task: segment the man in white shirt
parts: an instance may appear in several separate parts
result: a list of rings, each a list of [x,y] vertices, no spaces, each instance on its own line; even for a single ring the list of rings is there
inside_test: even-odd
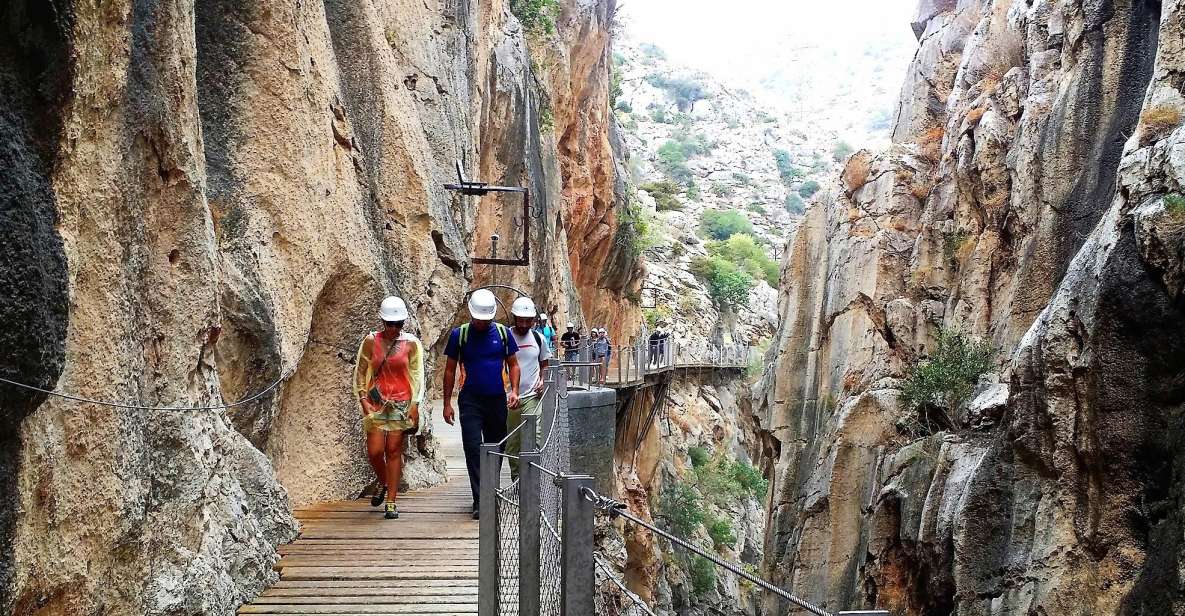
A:
[[[538,313],[532,300],[527,297],[520,297],[512,304],[511,311],[514,321],[511,333],[518,347],[516,357],[520,372],[518,397],[519,403],[514,409],[508,409],[507,422],[508,433],[513,432],[504,447],[504,452],[511,456],[518,456],[521,448],[521,434],[517,429],[524,415],[538,415],[541,398],[543,393],[545,369],[551,356],[548,342],[532,327]],[[510,458],[511,473],[513,478],[518,477],[518,459]],[[537,433],[536,438],[537,444],[541,435]],[[537,422],[537,431],[541,429]]]

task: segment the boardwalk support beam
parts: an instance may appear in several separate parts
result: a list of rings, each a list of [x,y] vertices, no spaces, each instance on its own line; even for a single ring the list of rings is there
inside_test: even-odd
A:
[[[480,519],[478,585],[479,594],[478,611],[479,616],[498,616],[499,580],[499,541],[497,523],[497,490],[499,486],[501,459],[496,455],[500,448],[497,443],[481,444],[480,459],[480,473],[479,506]]]
[[[561,496],[563,525],[562,532],[562,545],[561,616],[587,616],[594,613],[593,599],[595,579],[593,551],[594,509],[591,502],[586,499],[585,491],[593,487],[593,478],[586,475],[562,476]]]

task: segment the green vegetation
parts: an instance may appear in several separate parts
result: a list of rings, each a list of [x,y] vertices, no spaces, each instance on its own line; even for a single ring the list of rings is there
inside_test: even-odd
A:
[[[666,519],[668,527],[673,534],[685,538],[691,537],[695,531],[704,521],[707,515],[703,508],[700,495],[692,485],[681,482],[675,482],[665,488],[662,494],[659,505],[659,513]]]
[[[740,172],[733,172],[732,175],[733,179],[739,183],[744,186],[752,186],[752,179],[747,174]]]
[[[539,124],[541,131],[548,132],[554,131],[554,116],[551,108],[548,106],[540,110],[539,117]]]
[[[970,239],[970,234],[964,230],[961,230],[950,233],[943,234],[943,250],[945,258],[949,261],[954,260],[958,254],[964,243]]]
[[[618,227],[614,239],[615,243],[624,250],[631,260],[636,259],[646,250],[650,248],[655,244],[654,231],[643,209],[636,202],[636,197],[632,197],[627,205],[618,212]]]
[[[754,202],[746,206],[746,209],[751,212],[761,215],[767,214],[767,210],[765,208],[761,203]]]
[[[526,31],[531,34],[552,34],[555,30],[555,20],[560,16],[560,7],[559,0],[511,0],[511,10],[521,23]]]
[[[768,488],[768,483],[756,468],[746,462],[740,461],[721,455],[694,470],[696,486],[700,493],[704,494],[709,501],[720,508],[742,498],[763,499]]]
[[[957,408],[967,400],[981,376],[993,368],[995,351],[988,343],[976,341],[957,332],[944,329],[938,333],[937,346],[930,358],[916,362],[910,369],[901,387],[900,400],[908,408],[918,412],[918,419],[916,423],[904,426],[906,432],[918,435],[931,433],[935,431],[930,418],[932,410],[937,412],[947,428],[953,427],[952,417]]]
[[[740,212],[736,210],[706,210],[703,214],[701,229],[707,237],[717,240],[725,240],[738,233],[752,235],[754,231],[752,223]]]
[[[757,468],[747,462],[741,461],[736,461],[733,467],[733,474],[734,478],[741,487],[752,496],[760,499],[764,497],[768,489],[768,482]],[[765,345],[768,346],[768,340]]]
[[[649,60],[653,60],[657,59],[662,60],[666,60],[666,54],[662,49],[651,43],[643,43],[639,45],[639,49],[642,53],[645,59]]]
[[[709,536],[712,540],[715,548],[730,547],[736,543],[737,537],[730,520],[722,517],[713,517],[707,525],[707,531]]]
[[[756,241],[752,235],[741,233],[734,233],[727,240],[712,242],[708,245],[708,250],[711,257],[723,259],[735,266],[752,278],[765,280],[772,286],[776,286],[780,274],[778,264],[768,256],[767,248]]]
[[[752,277],[733,264],[719,257],[698,257],[692,260],[690,267],[691,272],[707,283],[709,295],[721,308],[748,305],[748,295],[754,283]]]
[[[646,81],[656,88],[663,89],[674,101],[680,112],[688,112],[696,101],[706,98],[707,94],[702,83],[696,80],[676,77],[671,78],[658,74],[651,74],[646,77]]]
[[[710,561],[700,556],[696,556],[692,559],[690,575],[692,584],[692,593],[697,597],[701,597],[714,589],[716,580],[715,565]]]
[[[789,184],[802,174],[793,166],[790,153],[783,149],[775,149],[773,152],[775,160],[780,176],[784,183]]]
[[[626,113],[632,113],[633,110],[631,105],[627,101],[623,100],[618,100],[614,108],[618,111]]]
[[[701,195],[700,190],[697,183],[692,180],[688,185],[685,193],[687,197],[692,200],[698,200]]]
[[[672,309],[668,306],[659,306],[655,308],[649,308],[643,309],[643,315],[648,327],[652,329],[660,322],[669,320],[673,314]]]
[[[622,85],[624,77],[620,69],[619,65],[615,63],[611,63],[610,67],[610,88],[609,97],[610,107],[618,106],[618,99],[623,93],[623,87]]]
[[[821,186],[816,180],[808,180],[801,185],[798,190],[799,195],[803,198],[810,198],[820,190]]]
[[[699,468],[707,464],[711,458],[711,454],[706,448],[698,446],[694,446],[689,448],[687,452],[693,468]]]
[[[805,210],[805,204],[802,198],[796,193],[791,193],[787,195],[785,202],[785,209],[792,214],[802,214]]]
[[[837,162],[842,162],[848,158],[854,151],[853,147],[844,141],[838,141],[833,147],[833,159]]]
[[[713,183],[710,190],[715,196],[726,198],[731,197],[734,193],[733,189],[729,185],[721,183]]]
[[[659,211],[678,211],[684,209],[684,204],[677,199],[677,195],[683,192],[682,187],[675,183],[669,180],[663,180],[659,181],[642,184],[639,188],[647,192],[656,201],[656,209]]]
[[[653,122],[658,123],[668,123],[668,121],[665,108],[657,106],[650,110],[650,117]]]
[[[1178,193],[1175,193],[1164,196],[1164,201],[1166,212],[1170,215],[1178,218],[1185,217],[1185,197]]]
[[[686,186],[693,182],[693,174],[685,163],[691,158],[707,153],[711,149],[711,145],[703,135],[692,135],[684,131],[678,131],[657,150],[657,166],[670,178]]]

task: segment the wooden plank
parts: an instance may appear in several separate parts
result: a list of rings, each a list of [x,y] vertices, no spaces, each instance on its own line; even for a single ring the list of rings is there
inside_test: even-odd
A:
[[[476,604],[477,598],[476,593],[467,595],[350,595],[309,597],[291,596],[267,596],[258,598],[253,604],[264,605],[329,605],[352,604],[399,604],[404,603],[441,605]]]
[[[477,568],[470,568],[447,571],[435,571],[401,567],[342,567],[298,566],[284,568],[282,578],[288,580],[347,580],[351,579],[390,580],[452,579],[457,580],[477,578]]]
[[[406,589],[406,585],[400,584],[389,584],[379,581],[369,582],[361,580],[300,580],[282,579],[272,586],[273,589],[297,588],[337,589],[380,588]],[[476,582],[468,580],[426,580],[424,585],[418,587],[428,586],[438,588],[477,588]]]
[[[239,614],[368,614],[391,614],[395,615],[412,614],[476,614],[476,603],[469,610],[467,606],[459,605],[367,604],[317,605],[259,605],[253,604],[240,607]]]
[[[468,585],[453,585],[417,584],[413,586],[394,584],[383,586],[372,585],[345,587],[341,586],[307,587],[273,587],[266,590],[260,595],[260,599],[267,598],[301,597],[322,598],[341,596],[382,596],[393,595],[422,597],[443,596],[454,596],[477,597],[477,584]]]

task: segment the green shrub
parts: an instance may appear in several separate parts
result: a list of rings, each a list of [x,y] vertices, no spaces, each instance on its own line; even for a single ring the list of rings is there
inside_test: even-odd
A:
[[[929,434],[935,432],[929,411],[937,411],[946,427],[953,427],[952,418],[956,409],[967,400],[981,376],[991,370],[994,364],[995,351],[988,343],[977,341],[954,331],[944,329],[939,331],[936,348],[929,358],[915,362],[910,368],[901,388],[900,400],[908,408],[918,412],[918,425],[907,426],[907,432],[917,433],[922,430]]]
[[[688,184],[686,189],[685,194],[689,199],[694,200],[698,200],[701,195],[700,190],[697,183],[693,181]]]
[[[664,517],[671,532],[677,536],[684,538],[690,537],[703,522],[706,516],[699,493],[691,485],[681,482],[676,482],[665,488],[660,499],[659,508],[660,515]]]
[[[1173,217],[1185,217],[1185,197],[1178,193],[1174,193],[1165,196],[1164,201],[1166,212]]]
[[[961,230],[950,233],[943,234],[943,250],[945,258],[949,261],[954,260],[963,244],[970,239],[970,234],[966,231]]]
[[[752,235],[741,233],[737,233],[730,236],[727,240],[720,242],[711,242],[708,246],[709,254],[727,261],[738,267],[752,278],[764,279],[772,286],[776,286],[780,275],[779,264],[769,257],[765,247],[757,242]]]
[[[789,182],[794,179],[795,168],[793,166],[790,153],[783,149],[775,149],[773,153],[780,177],[785,182]]]
[[[766,493],[768,489],[768,482],[757,468],[746,462],[737,460],[733,467],[733,477],[743,490],[747,492],[752,496],[760,500],[764,499]]]
[[[729,308],[747,305],[749,293],[754,283],[752,277],[732,263],[720,257],[698,257],[692,260],[689,268],[692,273],[705,281],[708,286],[709,296],[722,308]]]
[[[654,231],[644,210],[635,201],[635,196],[618,213],[617,220],[618,224],[614,240],[617,245],[624,250],[629,259],[635,260],[646,250],[655,244]]]
[[[659,306],[655,308],[649,308],[643,309],[644,318],[649,328],[653,329],[659,322],[669,320],[673,314],[672,309],[668,306]]]
[[[745,207],[748,211],[756,213],[760,215],[765,215],[767,212],[765,208],[762,204],[754,202]]]
[[[752,186],[752,179],[746,174],[742,172],[733,172],[732,175],[733,179],[740,183],[743,186]]]
[[[711,458],[710,452],[706,448],[698,446],[694,446],[689,448],[687,452],[693,467],[694,468],[698,468],[703,466],[709,462]]]
[[[735,234],[741,233],[751,235],[754,231],[753,225],[744,214],[736,210],[706,210],[703,214],[701,228],[708,238],[719,240],[725,240]]]
[[[670,78],[659,74],[652,74],[647,76],[646,80],[655,87],[665,90],[675,103],[680,112],[688,112],[696,101],[706,98],[707,94],[702,83],[697,80],[677,77]]]
[[[801,185],[798,190],[799,195],[803,198],[810,198],[820,190],[821,186],[816,180],[808,180]]]
[[[638,46],[645,59],[666,59],[666,54],[662,49],[651,43],[643,43]]]
[[[511,0],[511,11],[518,19],[528,33],[537,34],[552,34],[555,30],[555,22],[560,14],[560,7],[559,0]]]
[[[803,214],[805,210],[805,204],[801,197],[796,193],[789,193],[785,200],[785,209],[792,214]]]
[[[844,141],[838,141],[833,147],[833,159],[837,162],[842,162],[848,158],[854,151],[853,147]]]
[[[729,519],[722,517],[717,518],[713,518],[707,526],[707,532],[713,542],[714,547],[718,549],[722,547],[731,547],[737,542],[737,536]]]
[[[724,198],[731,197],[734,193],[733,189],[729,185],[721,183],[713,183],[710,190],[716,196]]]
[[[697,597],[701,597],[714,589],[716,581],[716,573],[714,563],[698,555],[692,558],[690,575],[692,586],[692,593]]]
[[[638,188],[647,192],[651,197],[655,199],[657,211],[678,211],[683,209],[684,204],[676,198],[682,192],[682,188],[677,184],[669,180],[661,180],[661,181],[645,183]]]
[[[616,102],[615,109],[621,111],[625,113],[632,113],[633,110],[631,105],[625,100],[619,100]]]
[[[665,108],[658,106],[660,107],[655,107],[650,110],[650,117],[653,122],[658,123],[667,123],[667,116]]]

